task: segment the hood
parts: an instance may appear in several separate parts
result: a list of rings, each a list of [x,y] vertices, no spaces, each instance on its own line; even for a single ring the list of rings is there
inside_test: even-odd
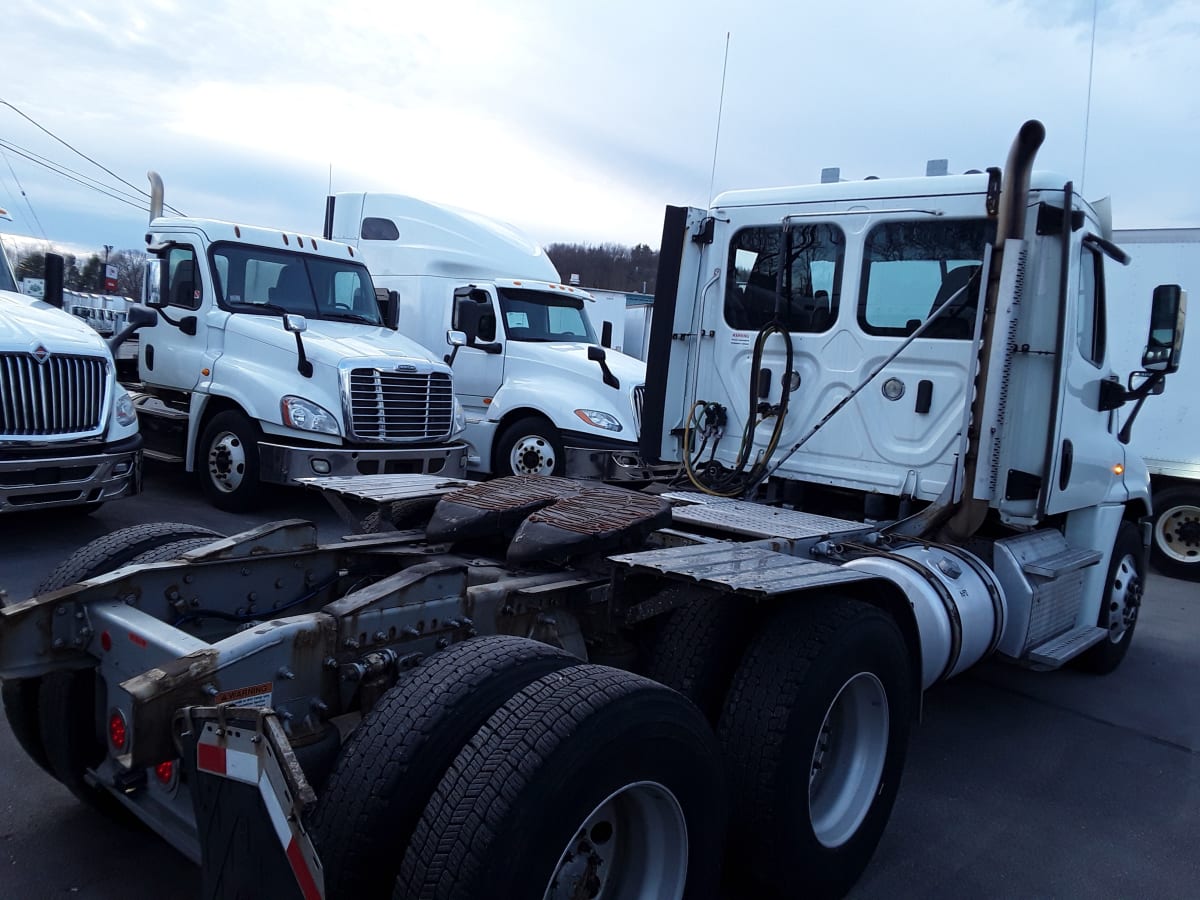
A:
[[[593,345],[582,342],[530,342],[509,340],[506,345],[506,356],[510,359],[526,360],[540,365],[554,367],[577,378],[594,381],[598,388],[607,391],[613,390],[603,384],[600,364],[587,358],[588,348]],[[606,350],[606,361],[609,368],[620,382],[622,393],[645,381],[646,373],[645,363],[631,356],[612,350]]]
[[[448,371],[447,367],[414,341],[398,332],[382,326],[371,326],[355,323],[308,319],[308,330],[301,335],[306,355],[313,363],[337,367],[342,361],[357,358],[402,358]],[[284,329],[282,322],[278,317],[257,315],[234,315],[227,321],[226,329],[271,346],[295,350],[295,336]]]
[[[20,294],[0,291],[0,351],[34,351],[40,344],[52,353],[85,353],[91,355],[108,355],[107,346],[98,333],[82,320],[43,301]]]

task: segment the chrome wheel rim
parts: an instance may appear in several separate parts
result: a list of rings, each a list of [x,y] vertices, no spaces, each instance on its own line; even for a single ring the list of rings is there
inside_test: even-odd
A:
[[[636,782],[624,786],[602,801],[576,829],[560,857],[544,893],[544,900],[681,900],[686,882],[688,847],[686,822],[680,805],[670,790],[657,782]]]
[[[1126,554],[1117,565],[1110,588],[1107,626],[1109,642],[1119,644],[1133,627],[1136,621],[1141,602],[1143,587],[1136,560],[1131,554]]]
[[[510,466],[514,474],[527,475],[552,475],[555,469],[556,457],[554,448],[546,438],[540,435],[535,434],[525,436],[516,441],[510,453]]]
[[[872,805],[881,779],[887,752],[890,720],[886,693],[880,680],[869,671],[852,676],[841,688],[827,711],[812,754],[808,798],[810,819],[816,839],[827,848],[837,848],[851,839],[861,825]]]
[[[1155,541],[1158,548],[1166,558],[1176,562],[1200,565],[1200,507],[1184,504],[1167,509],[1158,519],[1155,525]]]
[[[246,456],[245,449],[240,437],[232,432],[222,432],[215,438],[210,447],[208,455],[208,469],[213,484],[223,493],[231,493],[237,490],[243,482],[246,466]]]

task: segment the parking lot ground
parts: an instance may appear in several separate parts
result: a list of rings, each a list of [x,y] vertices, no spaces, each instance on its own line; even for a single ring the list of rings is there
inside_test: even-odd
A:
[[[878,851],[852,896],[859,898],[993,897],[1181,897],[1194,895],[1200,880],[1200,586],[1152,575],[1133,646],[1122,668],[1108,677],[1087,676],[1071,670],[1042,674],[989,663],[926,695],[924,722],[916,728],[896,808]],[[199,885],[196,869],[155,835],[114,825],[76,800],[20,752],[5,723],[0,720],[0,896],[17,898],[70,897],[130,900],[195,897]],[[190,521],[228,534],[279,518],[307,518],[317,523],[321,540],[333,540],[346,530],[321,498],[301,491],[277,491],[252,515],[232,515],[213,510],[183,473],[150,465],[145,495],[106,506],[92,517],[31,515],[0,518],[0,584],[14,596],[26,596],[46,573],[76,547],[117,527],[151,521]]]

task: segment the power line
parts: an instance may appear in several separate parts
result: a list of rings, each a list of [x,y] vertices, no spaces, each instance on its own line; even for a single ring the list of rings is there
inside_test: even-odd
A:
[[[0,149],[5,149],[76,183],[131,206],[142,211],[148,211],[148,203],[142,198],[124,192],[77,172],[3,139],[0,139]]]
[[[0,106],[6,106],[54,140],[132,190],[148,199],[151,195],[147,191],[134,185],[103,165],[45,127],[10,102],[0,98]],[[184,215],[181,211],[165,203],[164,208],[180,216]]]
[[[14,170],[7,154],[0,148],[0,153],[3,157],[21,196],[24,198],[25,202],[29,209],[32,217],[41,233],[44,240],[48,240],[48,237],[42,224],[36,213],[30,200]]]

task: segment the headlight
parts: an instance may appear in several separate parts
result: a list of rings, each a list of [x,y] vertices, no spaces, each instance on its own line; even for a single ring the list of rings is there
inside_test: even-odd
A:
[[[466,425],[465,412],[457,397],[454,397],[453,404],[453,429],[452,434],[456,435],[465,430]]]
[[[583,421],[591,426],[615,432],[622,432],[622,424],[612,415],[598,410],[582,409],[577,409],[573,412]]]
[[[296,396],[285,396],[281,402],[281,415],[283,424],[300,430],[338,435],[341,435],[338,420],[329,412],[321,406]]]
[[[114,406],[114,414],[119,425],[124,426],[128,426],[136,422],[137,418],[136,408],[131,397],[127,391],[122,390],[117,396]]]

